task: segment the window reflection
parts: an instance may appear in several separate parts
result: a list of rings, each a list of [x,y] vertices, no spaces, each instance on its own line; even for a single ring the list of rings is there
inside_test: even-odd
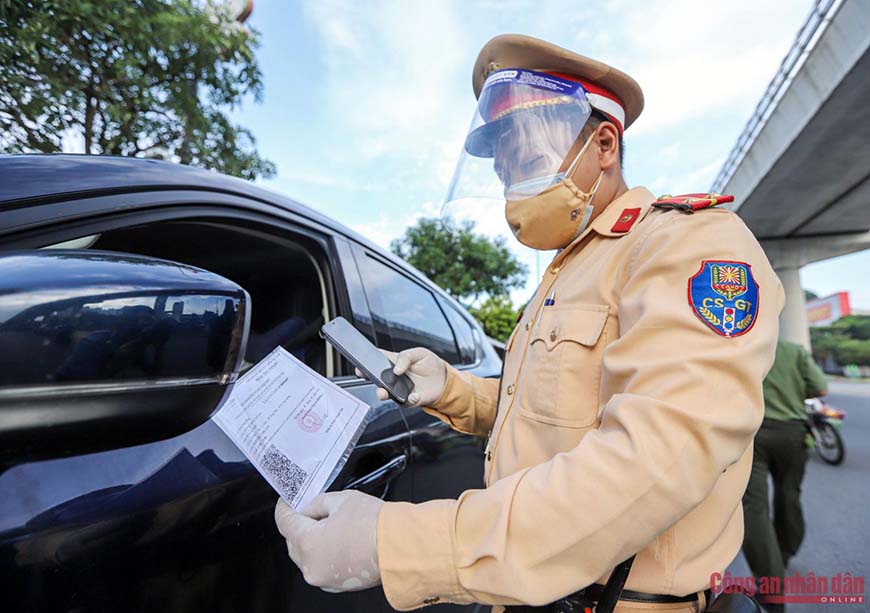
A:
[[[373,317],[375,330],[379,340],[388,333],[392,340],[392,348],[397,351],[419,346],[427,347],[452,364],[460,361],[451,328],[430,292],[412,280],[367,256],[363,261],[363,278]]]
[[[476,345],[472,326],[462,315],[445,300],[439,298],[439,302],[453,329],[458,344],[461,361],[462,364],[473,364],[476,360]]]

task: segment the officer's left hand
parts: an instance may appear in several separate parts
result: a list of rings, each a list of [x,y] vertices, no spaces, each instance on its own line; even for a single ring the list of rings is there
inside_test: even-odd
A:
[[[381,584],[376,545],[378,516],[383,503],[381,499],[356,491],[319,494],[301,513],[294,512],[283,500],[279,499],[275,511],[275,519],[279,532],[285,537],[290,557],[300,569],[307,583],[329,592],[358,591]]]

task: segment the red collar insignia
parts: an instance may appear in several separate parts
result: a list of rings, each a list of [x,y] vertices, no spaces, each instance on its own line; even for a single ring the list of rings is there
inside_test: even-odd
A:
[[[628,232],[640,216],[641,207],[635,208],[627,208],[623,209],[618,218],[610,230],[612,232],[617,232],[621,233]]]

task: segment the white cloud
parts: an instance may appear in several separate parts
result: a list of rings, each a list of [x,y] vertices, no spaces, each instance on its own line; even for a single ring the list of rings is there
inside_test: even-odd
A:
[[[870,310],[870,289],[866,282],[867,263],[870,258],[867,251],[821,261],[805,266],[801,271],[802,286],[824,296],[841,291],[848,291],[850,295],[850,304],[853,309]]]
[[[420,156],[425,159],[444,144],[444,126],[454,126],[459,122],[458,115],[470,114],[472,109],[460,111],[455,102],[463,96],[467,80],[459,77],[469,72],[468,59],[473,53],[453,2],[418,3],[331,1],[312,1],[304,5],[304,15],[320,36],[326,72],[322,89],[324,102],[338,127],[354,145],[351,154],[364,161],[378,158],[386,154]]]
[[[610,63],[632,75],[640,84],[645,94],[645,110],[630,132],[633,137],[702,117],[712,110],[735,106],[746,112],[751,111],[791,44],[812,2],[766,2],[758,0],[732,0],[728,2],[699,2],[695,0],[651,0],[603,3],[589,7],[577,7],[575,0],[551,0],[536,24],[541,35],[585,55]],[[564,14],[564,21],[554,23],[553,14]]]
[[[362,60],[360,41],[350,27],[351,24],[340,19],[327,19],[322,22],[322,35],[331,47],[338,50],[342,50],[350,55]]]
[[[725,156],[718,156],[701,166],[688,172],[675,172],[662,175],[659,176],[649,183],[649,189],[656,194],[660,195],[671,190],[675,186],[688,186],[689,189],[701,189],[697,186],[706,186],[711,184],[725,161]]]
[[[352,229],[382,247],[388,248],[392,240],[402,236],[407,228],[415,224],[422,217],[438,217],[441,207],[440,203],[430,202],[423,203],[406,214],[398,216],[380,212],[376,221],[350,224]]]
[[[708,185],[712,184],[713,180],[725,161],[725,156],[721,156],[714,159],[703,166],[683,176],[677,183],[678,184],[693,186],[698,185]]]

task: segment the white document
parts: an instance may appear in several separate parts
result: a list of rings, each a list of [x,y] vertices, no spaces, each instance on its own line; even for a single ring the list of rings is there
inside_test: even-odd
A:
[[[327,487],[337,465],[346,461],[345,453],[349,445],[354,444],[363,425],[369,406],[308,367],[279,346],[238,380],[223,406],[211,418],[242,451],[271,485],[292,508],[300,510]]]

